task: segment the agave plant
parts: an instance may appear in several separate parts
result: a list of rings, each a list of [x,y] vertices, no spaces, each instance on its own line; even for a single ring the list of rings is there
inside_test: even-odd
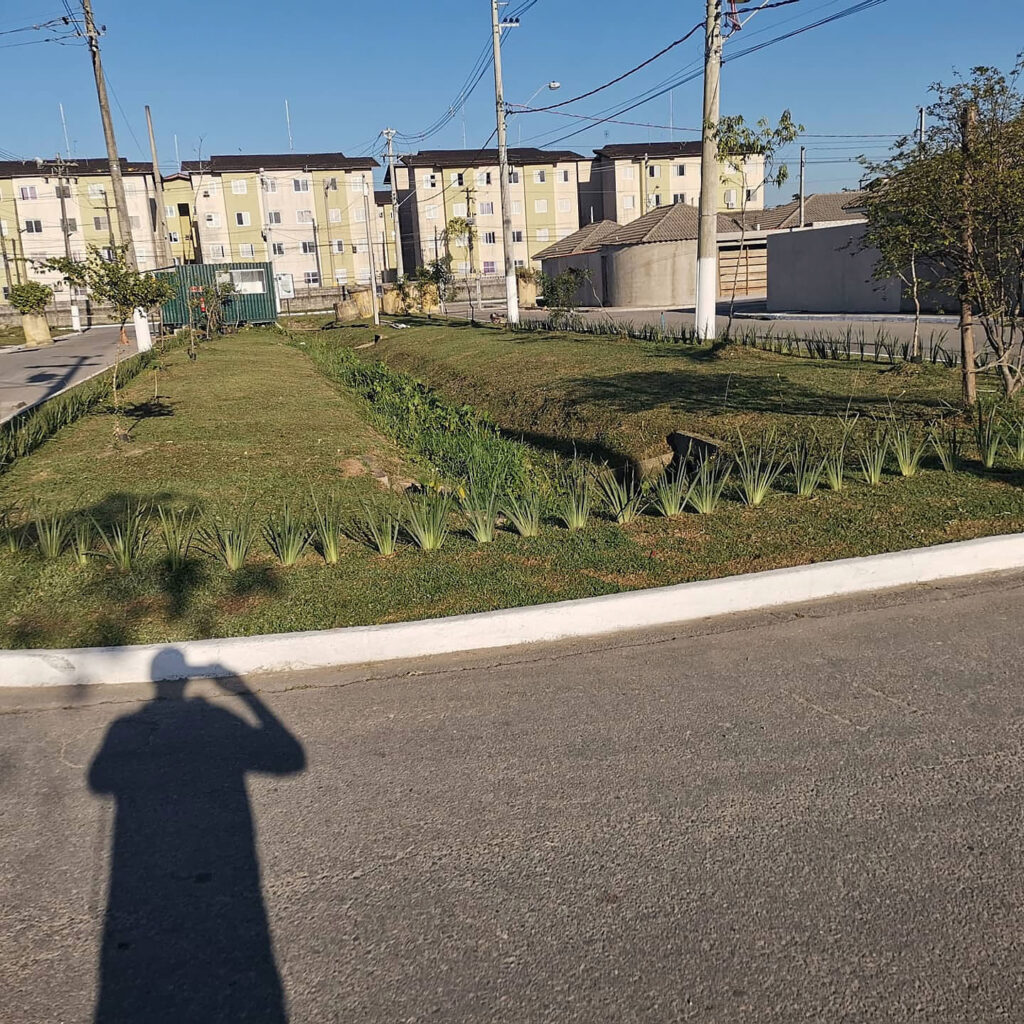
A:
[[[383,557],[391,557],[396,552],[401,526],[400,518],[391,507],[382,503],[363,505],[363,522],[357,536],[369,544]]]
[[[730,476],[732,467],[723,457],[712,455],[702,455],[698,460],[696,470],[687,493],[687,502],[698,514],[712,514],[718,507],[725,487]]]
[[[50,513],[37,513],[34,520],[34,530],[37,544],[40,552],[45,559],[56,559],[62,555],[66,546],[70,528],[67,518],[60,513],[52,512]]]
[[[471,476],[460,499],[461,511],[466,519],[471,536],[479,544],[491,543],[495,538],[499,504],[499,495],[497,481],[493,480],[487,484],[481,483]]]
[[[929,435],[929,440],[945,472],[952,473],[959,468],[961,457],[961,443],[956,426],[954,425],[948,428],[940,427],[934,428]]]
[[[568,466],[560,470],[556,486],[555,503],[556,514],[570,532],[583,529],[586,525],[590,515],[593,497],[592,477],[587,466],[575,458]]]
[[[1004,420],[1003,435],[1006,446],[1013,460],[1019,465],[1024,464],[1024,415],[1018,412],[1007,414]]]
[[[907,424],[894,424],[892,428],[892,449],[901,475],[906,478],[914,477],[918,471],[928,445],[928,436],[918,438]]]
[[[448,518],[452,508],[452,499],[448,494],[434,490],[428,490],[409,498],[406,512],[405,529],[416,545],[425,551],[437,550],[443,545],[449,533]]]
[[[608,511],[618,524],[625,524],[633,521],[643,510],[646,505],[647,497],[642,483],[634,472],[629,471],[621,478],[610,469],[606,469],[597,476],[597,483]]]
[[[316,550],[327,564],[337,564],[341,555],[341,539],[344,531],[342,519],[337,501],[332,498],[321,505],[313,493],[314,514],[312,542]]]
[[[819,486],[824,469],[824,461],[817,448],[806,439],[802,439],[794,444],[789,453],[789,459],[797,495],[803,497],[811,496]]]
[[[1000,448],[1002,444],[1002,430],[997,407],[994,403],[984,403],[978,402],[976,417],[974,424],[975,439],[983,466],[990,469],[994,466]]]
[[[196,535],[198,512],[194,509],[175,509],[159,506],[157,510],[159,521],[159,533],[166,550],[167,562],[172,571],[178,571],[188,560],[190,551]]]
[[[93,527],[88,519],[76,519],[72,525],[69,537],[69,546],[75,563],[80,566],[88,565],[89,556],[93,554],[92,546],[93,538]]]
[[[539,492],[533,488],[529,488],[518,494],[507,494],[502,505],[502,512],[519,535],[524,538],[535,537],[540,533],[541,517],[541,505]]]
[[[11,505],[0,508],[0,549],[13,553],[21,549],[25,542],[25,527],[20,518],[20,511],[17,505]]]
[[[862,477],[869,486],[876,486],[881,482],[889,447],[889,434],[883,429],[877,427],[873,434],[866,440],[857,453]]]
[[[106,528],[93,518],[93,524],[101,546],[101,554],[105,557],[120,571],[129,571],[145,550],[149,534],[148,509],[143,503],[127,506],[121,519],[112,521]]]
[[[289,505],[285,504],[280,513],[272,517],[264,527],[264,536],[268,546],[272,552],[284,566],[292,566],[297,562],[310,542],[312,535],[310,530],[304,521],[293,513]]]
[[[736,465],[739,477],[741,499],[749,506],[758,506],[762,504],[784,467],[784,462],[775,455],[775,449],[772,436],[764,435],[758,443],[748,446],[741,433],[738,438],[739,448],[736,457]]]
[[[666,470],[654,481],[651,490],[651,505],[660,515],[666,518],[673,518],[682,514],[686,506],[689,482],[681,468],[674,471]]]
[[[216,518],[199,532],[198,540],[207,553],[221,560],[229,570],[237,570],[242,568],[256,540],[258,532],[254,516],[251,508],[237,509],[230,515]]]
[[[845,466],[847,442],[845,435],[838,444],[827,448],[823,460],[823,476],[828,487],[835,492],[839,492],[843,490],[845,483]]]

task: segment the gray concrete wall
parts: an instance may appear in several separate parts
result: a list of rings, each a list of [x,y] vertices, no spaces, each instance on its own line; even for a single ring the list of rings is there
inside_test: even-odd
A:
[[[608,288],[607,305],[630,308],[645,307],[671,308],[692,304],[695,300],[696,266],[696,240],[674,242],[641,244],[608,251]]]
[[[877,250],[859,248],[865,229],[864,223],[832,227],[769,233],[768,239],[768,288],[767,309],[771,312],[861,313],[900,313],[902,288],[898,279],[874,280],[872,274],[878,255]]]
[[[583,284],[577,291],[574,301],[578,307],[595,307],[609,304],[605,300],[605,285],[602,267],[602,256],[600,252],[592,252],[545,260],[541,264],[542,274],[553,277],[570,268],[589,270],[590,274],[590,281]]]

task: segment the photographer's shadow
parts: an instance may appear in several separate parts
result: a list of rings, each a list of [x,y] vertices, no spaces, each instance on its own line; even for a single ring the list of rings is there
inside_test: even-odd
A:
[[[180,652],[172,649],[158,654],[153,663],[155,695],[146,705],[112,723],[88,771],[90,790],[116,800],[107,909],[104,926],[95,1019],[96,1024],[254,1022],[276,1024],[288,1020],[263,900],[253,821],[246,786],[246,773],[292,774],[305,769],[304,749],[263,702],[233,675],[216,681],[246,704],[257,724],[201,697],[186,697],[184,677],[219,676],[220,666],[187,666]]]

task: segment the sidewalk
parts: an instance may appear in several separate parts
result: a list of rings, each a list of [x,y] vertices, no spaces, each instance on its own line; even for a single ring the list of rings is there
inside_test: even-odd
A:
[[[80,334],[62,336],[50,347],[0,349],[0,424],[20,411],[44,401],[112,366],[116,358],[119,341],[119,327],[112,325],[94,327]],[[137,353],[133,329],[128,326],[130,344],[122,350],[122,358]]]

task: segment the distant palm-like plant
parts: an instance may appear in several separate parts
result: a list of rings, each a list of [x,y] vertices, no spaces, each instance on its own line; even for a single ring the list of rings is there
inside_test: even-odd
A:
[[[918,471],[928,445],[928,436],[918,436],[906,423],[894,423],[891,432],[891,447],[901,475],[906,478],[914,477]]]
[[[159,521],[159,532],[166,550],[167,563],[172,571],[177,571],[187,562],[196,533],[198,513],[195,509],[175,509],[159,506],[157,510]]]
[[[114,567],[120,571],[129,571],[145,550],[149,534],[148,509],[143,503],[128,504],[121,519],[112,521],[105,527],[93,518],[96,535],[100,542],[102,555],[108,559]]]
[[[499,504],[499,495],[497,481],[483,483],[471,476],[461,498],[461,510],[466,520],[470,534],[478,544],[491,543],[495,538]]]
[[[392,506],[383,502],[363,504],[363,520],[353,532],[353,537],[373,548],[383,557],[392,557],[397,549],[401,525],[401,519]]]
[[[845,467],[847,440],[845,436],[838,443],[827,448],[823,460],[823,476],[828,487],[835,492],[839,492],[843,490],[845,483]]]
[[[820,483],[824,469],[824,460],[816,446],[804,438],[793,445],[789,454],[789,459],[797,495],[803,497],[811,496],[817,489]]]
[[[574,458],[568,465],[559,471],[556,485],[555,504],[556,515],[570,531],[576,531],[584,528],[589,520],[593,497],[593,485],[589,466]]]
[[[264,529],[264,536],[268,546],[272,552],[284,566],[292,566],[299,560],[311,539],[311,532],[305,522],[294,514],[289,505],[285,504],[280,513],[272,517],[267,523]]]
[[[738,439],[739,449],[736,456],[736,463],[740,484],[740,494],[744,503],[750,506],[758,506],[762,504],[785,466],[784,462],[776,456],[774,438],[766,434],[756,444],[748,445],[741,433]]]
[[[628,470],[621,478],[610,469],[606,469],[597,476],[597,483],[608,511],[619,525],[631,522],[642,513],[647,501],[647,496],[643,485],[634,472]]]
[[[428,490],[409,498],[406,512],[405,529],[416,545],[425,551],[437,550],[444,544],[449,532],[448,520],[453,504],[450,495],[434,490]]]
[[[64,552],[69,534],[69,524],[67,519],[64,515],[57,513],[38,513],[34,520],[34,528],[37,545],[42,556],[46,559],[54,559],[60,557]]]
[[[337,502],[333,497],[321,504],[313,493],[314,517],[312,542],[316,550],[327,564],[338,564],[341,553],[341,539],[344,532],[342,519]]]
[[[703,515],[712,514],[717,508],[731,473],[732,467],[723,457],[714,455],[702,455],[698,461],[696,471],[691,481],[687,495],[688,504],[698,513]]]
[[[651,489],[651,505],[660,515],[666,518],[673,518],[682,514],[686,506],[687,496],[689,489],[689,481],[684,471],[680,468],[675,470],[665,469],[654,482]]]
[[[257,538],[258,531],[253,513],[251,508],[237,509],[230,515],[216,518],[199,532],[198,539],[208,554],[221,560],[229,570],[235,571],[242,568]]]
[[[541,504],[539,492],[534,488],[529,488],[518,494],[510,494],[506,496],[502,504],[503,513],[518,534],[525,538],[539,536],[541,523]]]
[[[870,486],[878,485],[882,479],[889,446],[889,435],[884,429],[876,428],[873,434],[865,440],[857,454],[863,480]]]

